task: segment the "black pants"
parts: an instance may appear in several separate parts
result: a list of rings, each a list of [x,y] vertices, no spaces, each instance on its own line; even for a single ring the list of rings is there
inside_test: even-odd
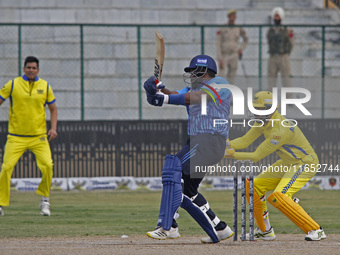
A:
[[[198,189],[199,185],[204,177],[204,173],[195,171],[197,166],[201,167],[214,165],[220,161],[223,157],[225,153],[226,143],[226,138],[222,136],[218,135],[206,134],[202,134],[195,136],[191,136],[187,141],[186,145],[182,149],[176,156],[179,158],[182,164],[182,178],[184,181],[183,193],[189,197],[193,197],[198,193]]]

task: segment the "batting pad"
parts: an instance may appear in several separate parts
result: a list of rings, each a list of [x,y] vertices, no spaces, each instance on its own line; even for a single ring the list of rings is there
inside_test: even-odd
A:
[[[210,222],[209,216],[205,214],[201,209],[201,208],[191,201],[191,199],[184,195],[183,200],[181,204],[181,207],[187,211],[203,229],[209,236],[212,240],[215,243],[219,242],[216,231]]]
[[[290,198],[284,194],[280,192],[274,192],[268,197],[268,201],[275,207],[279,210],[294,223],[302,230],[303,230],[307,235],[309,231],[319,229],[320,227],[304,210],[300,205],[296,203]]]
[[[262,232],[264,232],[266,231],[266,227],[264,222],[263,213],[262,203],[260,198],[255,189],[254,187],[254,218],[257,225]],[[246,195],[248,203],[249,205],[249,179],[247,179],[246,182]]]
[[[173,155],[167,155],[165,159],[164,166],[162,172],[162,181],[163,187],[161,203],[159,217],[157,226],[158,225],[162,226],[167,232],[171,228],[174,216],[181,203],[182,199],[182,189],[181,182],[182,170],[182,166],[180,161],[178,157]]]

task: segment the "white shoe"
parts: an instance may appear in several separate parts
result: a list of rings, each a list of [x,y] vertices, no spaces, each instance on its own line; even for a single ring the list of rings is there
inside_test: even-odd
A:
[[[257,227],[254,232],[254,240],[258,240],[271,241],[276,239],[276,234],[275,236],[274,229],[272,227],[267,231],[263,232]],[[249,240],[249,233],[247,233],[246,236],[246,240]]]
[[[2,206],[0,206],[0,216],[4,216],[4,211]]]
[[[41,201],[40,206],[41,211],[41,215],[46,216],[50,216],[50,203],[45,201]]]
[[[181,236],[179,233],[178,227],[176,228],[170,227],[172,228],[168,231],[164,230],[162,227],[158,227],[157,229],[153,231],[147,232],[147,236],[152,238],[161,240],[170,239],[175,239],[181,237]]]
[[[321,227],[317,230],[313,230],[309,231],[307,235],[305,236],[305,240],[308,241],[318,241],[322,239],[325,239],[327,237],[324,232],[322,228]]]
[[[225,240],[231,237],[235,234],[230,228],[228,225],[225,229],[219,231],[215,231],[217,232],[217,236],[219,241]],[[213,243],[212,239],[210,238],[212,237],[204,237],[206,238],[202,238],[201,241],[203,243]]]

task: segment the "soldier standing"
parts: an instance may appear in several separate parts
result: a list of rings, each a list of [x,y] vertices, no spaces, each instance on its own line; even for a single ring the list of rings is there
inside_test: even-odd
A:
[[[281,74],[283,87],[291,87],[291,81],[290,74],[291,76],[290,61],[290,54],[293,48],[294,42],[294,37],[293,30],[285,26],[282,26],[281,23],[284,17],[284,11],[281,7],[277,7],[272,10],[271,16],[274,22],[275,26],[269,28],[267,35],[270,56],[268,62],[268,72],[269,90],[275,87],[278,73],[279,71]]]
[[[226,77],[226,69],[228,69],[227,80],[232,84],[234,83],[234,79],[236,75],[238,63],[238,59],[242,57],[243,52],[248,42],[248,38],[243,28],[234,26],[235,24],[237,10],[233,9],[227,13],[228,18],[228,22],[226,27],[221,27],[217,32],[217,46],[220,77]],[[239,46],[239,40],[240,36],[244,39],[240,48]]]

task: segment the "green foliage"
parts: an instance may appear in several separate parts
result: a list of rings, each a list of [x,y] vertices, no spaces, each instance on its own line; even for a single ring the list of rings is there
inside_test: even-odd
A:
[[[0,218],[0,238],[11,237],[34,237],[57,236],[100,236],[143,235],[154,228],[157,221],[161,192],[139,191],[82,191],[74,192],[52,191],[51,198],[51,217],[41,216],[39,207],[40,197],[32,192],[12,192],[10,206],[5,208],[5,216]],[[310,190],[298,192],[297,196],[300,200],[300,204],[325,230],[327,234],[340,233],[340,224],[338,220],[340,215],[339,191],[325,191]],[[231,227],[233,222],[232,203],[232,191],[202,191],[214,211],[220,219],[226,221]],[[276,233],[301,233],[303,232],[292,223],[276,209],[269,205],[270,219]],[[195,235],[204,236],[205,234],[195,221],[181,208],[178,221],[181,235]]]

